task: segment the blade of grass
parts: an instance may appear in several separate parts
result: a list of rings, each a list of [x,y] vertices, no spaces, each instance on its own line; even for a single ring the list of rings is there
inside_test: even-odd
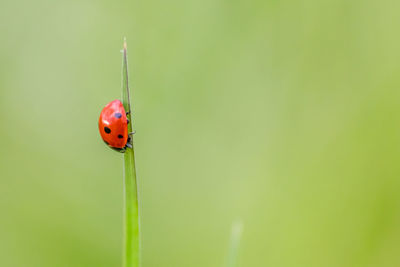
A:
[[[232,225],[230,242],[229,251],[227,259],[227,267],[236,267],[238,264],[238,254],[241,237],[243,229],[243,225],[241,221],[235,221]]]
[[[135,163],[134,149],[132,145],[132,148],[127,148],[124,154],[124,240],[123,263],[123,267],[139,267],[139,250],[140,246],[139,233],[139,221],[138,202],[137,185]],[[129,121],[128,128],[128,132],[132,132],[132,126],[130,98],[128,79],[127,45],[124,39],[123,52],[122,75],[122,102],[126,111],[129,112],[127,116]]]

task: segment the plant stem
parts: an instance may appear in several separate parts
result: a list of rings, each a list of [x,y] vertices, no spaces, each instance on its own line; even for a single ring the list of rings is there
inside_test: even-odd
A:
[[[236,267],[238,264],[238,255],[240,242],[243,228],[243,226],[242,222],[238,220],[239,221],[236,221],[232,224],[231,235],[230,245],[229,250],[227,262],[227,267]]]
[[[124,154],[124,238],[123,267],[139,267],[139,250],[140,246],[139,233],[139,222],[138,201],[137,186],[134,151],[134,147],[130,148],[127,148]],[[124,40],[122,74],[122,102],[125,109],[128,113],[127,117],[129,121],[128,128],[128,132],[132,132],[132,125],[129,88],[128,83],[128,73],[127,50],[126,40]]]

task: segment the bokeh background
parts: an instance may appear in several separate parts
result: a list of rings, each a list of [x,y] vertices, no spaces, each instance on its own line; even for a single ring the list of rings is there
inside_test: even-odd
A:
[[[133,92],[136,157],[140,196],[143,267],[225,267],[232,223],[239,220],[244,227],[237,260],[241,267],[358,267],[392,267],[400,265],[399,247],[400,237],[400,36],[400,1],[351,0],[257,1],[232,0],[171,1],[100,1],[0,0],[0,267],[121,267],[122,245],[122,156],[106,147],[101,140],[97,128],[98,115],[104,104],[121,96],[121,48],[124,35],[128,41],[130,76]]]

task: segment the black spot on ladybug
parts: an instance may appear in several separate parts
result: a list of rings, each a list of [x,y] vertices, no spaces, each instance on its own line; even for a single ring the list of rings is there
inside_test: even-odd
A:
[[[118,138],[122,139],[123,137],[123,135],[118,135]]]
[[[122,114],[120,113],[115,113],[114,116],[119,119],[120,118],[122,117]]]
[[[112,133],[111,132],[111,129],[107,127],[104,127],[104,131],[108,134]]]

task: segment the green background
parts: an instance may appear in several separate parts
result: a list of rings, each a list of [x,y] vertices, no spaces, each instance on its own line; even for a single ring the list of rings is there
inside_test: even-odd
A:
[[[212,0],[192,1],[102,1],[0,0],[0,267],[119,267],[122,261],[122,176],[123,156],[104,146],[97,128],[98,115],[105,104],[121,95],[121,49],[124,35],[128,40],[130,75],[133,92],[136,159],[140,196],[143,267],[225,267],[232,222],[242,221],[243,233],[239,250],[239,266],[246,267],[392,267],[400,265],[399,247],[400,237],[400,70],[400,1],[347,0],[279,1]]]

